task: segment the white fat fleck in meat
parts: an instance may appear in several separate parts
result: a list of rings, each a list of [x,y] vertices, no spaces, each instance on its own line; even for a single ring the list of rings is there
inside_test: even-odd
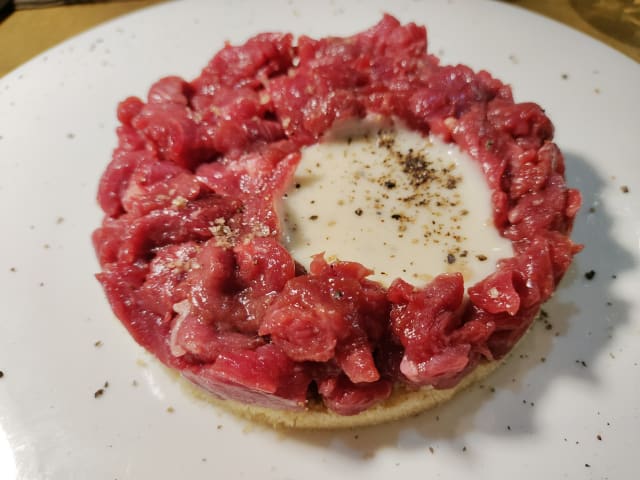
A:
[[[180,328],[183,322],[190,312],[191,304],[188,300],[184,300],[173,305],[173,309],[178,315],[174,318],[169,339],[169,345],[172,355],[179,357],[187,353],[187,351],[177,342]]]
[[[171,203],[173,208],[182,208],[187,205],[188,202],[187,199],[182,196],[175,196],[177,197],[173,198]]]

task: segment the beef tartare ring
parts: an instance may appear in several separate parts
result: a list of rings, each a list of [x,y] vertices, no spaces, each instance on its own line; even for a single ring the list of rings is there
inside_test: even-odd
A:
[[[541,306],[552,294],[580,247],[568,238],[581,201],[579,193],[565,184],[563,155],[553,141],[553,124],[536,103],[515,103],[510,88],[484,71],[476,72],[463,65],[444,66],[427,51],[426,28],[411,23],[404,26],[387,14],[376,26],[354,36],[315,39],[278,33],[259,34],[240,46],[225,45],[191,83],[175,76],[161,79],[151,87],[146,101],[130,96],[118,105],[118,144],[99,184],[98,201],[106,216],[92,238],[102,270],[97,275],[114,312],[136,341],[161,361],[237,413],[277,425],[310,428],[332,428],[379,423],[417,413],[450,397],[453,393],[490,372],[526,332]],[[480,166],[488,186],[495,230],[513,247],[513,255],[497,261],[493,272],[467,288],[460,272],[444,273],[419,286],[398,277],[387,285],[372,280],[370,266],[352,261],[328,261],[318,250],[307,268],[298,263],[284,244],[279,202],[291,186],[303,149],[317,143],[338,123],[373,116],[400,122],[414,132],[456,145]],[[426,177],[419,161],[404,165],[420,184]]]

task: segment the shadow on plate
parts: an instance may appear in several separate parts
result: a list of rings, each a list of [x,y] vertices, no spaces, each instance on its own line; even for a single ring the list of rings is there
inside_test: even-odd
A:
[[[628,303],[615,295],[615,276],[635,268],[636,261],[633,255],[622,247],[613,235],[614,220],[601,199],[606,182],[585,159],[570,153],[565,156],[570,184],[580,189],[583,195],[583,207],[576,221],[572,237],[576,242],[585,244],[585,249],[576,258],[553,298],[542,307],[548,316],[539,318],[528,334],[513,351],[507,362],[483,382],[461,393],[449,402],[416,417],[385,425],[334,432],[288,432],[280,437],[334,450],[354,459],[368,458],[378,450],[390,447],[428,452],[430,448],[466,449],[468,432],[478,432],[493,435],[515,436],[535,434],[538,428],[536,418],[542,406],[550,407],[545,395],[552,384],[571,378],[597,386],[600,380],[591,367],[601,358],[610,354],[607,348],[615,330],[629,320],[630,310]],[[585,272],[596,271],[592,279],[586,279]],[[600,201],[599,208],[589,210]]]

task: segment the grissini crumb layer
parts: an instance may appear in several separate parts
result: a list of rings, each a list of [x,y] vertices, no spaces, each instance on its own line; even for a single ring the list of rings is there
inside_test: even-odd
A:
[[[414,416],[443,404],[459,393],[486,378],[502,364],[501,360],[481,364],[455,386],[447,389],[435,389],[429,386],[411,390],[398,385],[386,400],[355,415],[339,415],[329,410],[320,403],[311,401],[305,410],[281,410],[243,403],[232,400],[216,398],[206,391],[196,387],[190,382],[184,383],[189,393],[220,408],[246,419],[275,428],[314,430],[342,429],[377,425]]]

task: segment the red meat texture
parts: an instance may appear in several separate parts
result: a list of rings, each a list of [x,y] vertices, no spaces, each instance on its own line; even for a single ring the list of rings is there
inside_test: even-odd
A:
[[[136,341],[168,365],[217,396],[275,408],[304,409],[309,401],[320,401],[337,414],[353,415],[388,398],[393,385],[451,387],[480,363],[503,357],[528,328],[541,304],[549,298],[579,249],[568,237],[581,202],[579,193],[565,186],[563,155],[552,141],[553,126],[540,107],[532,103],[514,103],[510,88],[483,71],[477,73],[464,66],[441,66],[437,58],[427,53],[426,30],[414,24],[403,25],[386,15],[376,26],[352,37],[315,39],[275,33],[258,35],[240,46],[226,45],[191,83],[177,77],[164,78],[151,87],[147,100],[128,98],[118,106],[118,145],[99,185],[98,200],[106,216],[92,237],[102,270],[98,275],[114,311]],[[456,143],[481,165],[492,194],[495,227],[514,244],[515,257],[500,260],[494,273],[466,290],[460,274],[443,274],[420,288],[397,278],[388,289],[366,278],[372,272],[357,262],[328,262],[316,255],[308,272],[298,266],[280,242],[280,223],[275,205],[292,180],[303,147],[316,142],[337,120],[363,117],[371,112],[400,119],[412,129]]]

